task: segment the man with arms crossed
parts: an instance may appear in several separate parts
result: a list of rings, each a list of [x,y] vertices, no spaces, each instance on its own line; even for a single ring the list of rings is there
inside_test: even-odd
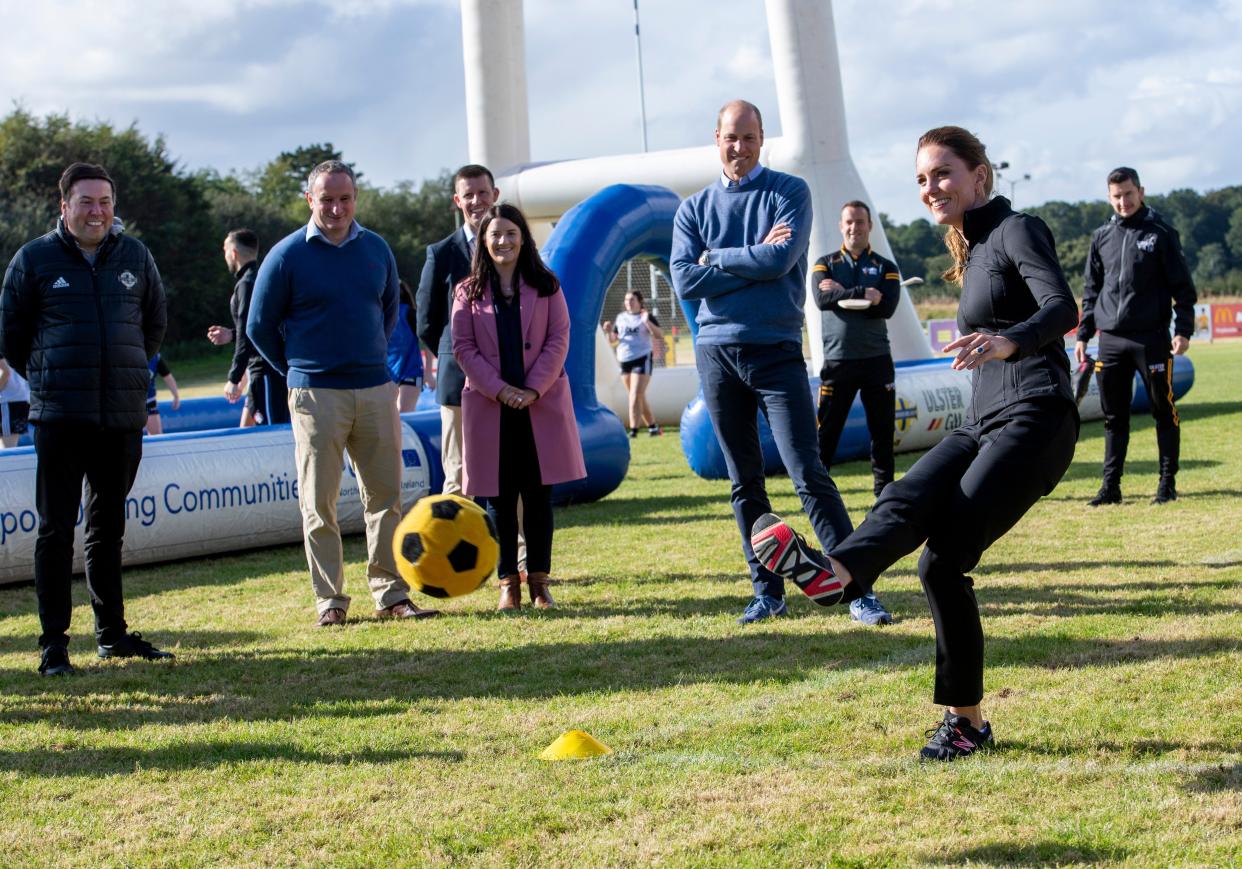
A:
[[[732,484],[732,502],[755,595],[738,623],[746,624],[787,614],[782,579],[760,564],[749,543],[752,524],[769,509],[756,413],[765,413],[784,464],[821,543],[835,545],[853,529],[839,494],[819,459],[814,410],[801,347],[808,247],[812,213],[810,192],[804,180],[759,165],[764,130],[757,107],[740,100],[728,103],[719,111],[715,138],[724,172],[716,182],[684,201],[676,214],[671,262],[675,289],[683,300],[698,302],[696,360],[705,401],[725,458]]]
[[[426,618],[439,612],[420,609],[409,600],[409,587],[397,572],[392,547],[393,534],[400,520],[401,440],[396,393],[386,365],[387,343],[398,313],[398,279],[394,256],[384,239],[359,225],[354,218],[357,188],[352,168],[335,159],[317,165],[309,175],[306,196],[312,220],[274,246],[259,269],[246,329],[257,350],[287,378],[306,551],[321,627],[344,625],[351,597],[345,594],[342,545],[336,510],[346,448],[357,477],[366,523],[369,586],[380,618]]]
[[[29,421],[35,426],[36,498],[39,526],[35,552],[35,586],[42,631],[40,673],[50,676],[73,672],[68,655],[74,538],[85,481],[85,563],[87,587],[94,612],[98,657],[141,657],[149,660],[173,658],[127,628],[122,591],[122,553],[127,496],[138,473],[147,414],[148,360],[157,354],[166,328],[166,302],[159,273],[149,250],[114,221],[115,185],[103,166],[75,162],[60,176],[61,216],[54,230],[20,248],[7,269],[0,295],[0,355],[30,383]]]
[[[1175,230],[1143,202],[1144,192],[1135,169],[1120,166],[1108,175],[1108,196],[1115,215],[1093,234],[1085,268],[1081,318],[1075,350],[1078,363],[1085,361],[1087,344],[1098,328],[1100,334],[1096,372],[1105,424],[1105,451],[1102,487],[1089,506],[1121,503],[1121,480],[1128,447],[1133,378],[1136,370],[1144,383],[1155,420],[1160,474],[1153,505],[1176,500],[1175,476],[1179,468],[1180,422],[1172,391],[1173,356],[1185,353],[1194,330],[1194,306],[1198,298]],[[1175,332],[1170,339],[1170,318]]]
[[[470,274],[477,230],[487,212],[497,201],[499,194],[489,169],[471,163],[459,169],[453,178],[453,202],[463,216],[463,225],[445,238],[429,247],[416,294],[417,332],[422,342],[437,358],[436,397],[441,409],[442,433],[442,463],[445,477],[443,493],[461,494],[462,444],[461,394],[465,378],[453,355],[451,331],[448,327],[456,285]]]
[[[893,315],[900,299],[900,280],[896,265],[873,251],[868,243],[872,227],[870,208],[858,199],[843,205],[839,226],[843,240],[842,249],[818,260],[812,268],[812,280],[819,280],[813,293],[821,314],[824,360],[820,375],[821,383],[818,413],[819,454],[826,471],[830,468],[855,395],[860,393],[870,436],[870,452],[876,498],[894,478],[895,371],[885,321]],[[892,617],[871,591],[850,603],[851,618],[868,625],[890,624]]]

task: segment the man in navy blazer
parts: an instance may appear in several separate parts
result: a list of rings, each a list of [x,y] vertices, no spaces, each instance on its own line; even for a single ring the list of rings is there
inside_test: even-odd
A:
[[[420,341],[437,357],[436,396],[441,408],[442,436],[442,463],[445,477],[443,492],[462,494],[462,431],[461,396],[465,377],[453,355],[451,332],[449,324],[455,286],[470,274],[476,234],[480,223],[499,197],[492,173],[482,165],[470,164],[458,169],[453,178],[453,201],[464,217],[464,225],[442,240],[428,247],[426,260],[416,294],[417,330]]]

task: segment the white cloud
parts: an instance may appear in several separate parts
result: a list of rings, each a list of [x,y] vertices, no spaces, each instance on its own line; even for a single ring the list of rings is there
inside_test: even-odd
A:
[[[1123,5],[1075,0],[999,4],[983,0],[839,0],[833,5],[854,159],[877,206],[903,221],[922,215],[912,182],[913,143],[927,127],[956,122],[978,131],[998,159],[1033,177],[1017,186],[1019,205],[1052,198],[1075,200],[1102,196],[1102,175],[1121,162],[1139,167],[1149,191],[1240,183],[1235,151],[1242,138],[1242,0],[1190,4],[1171,0],[1134,0]],[[466,159],[459,5],[453,0],[373,0],[343,4],[326,0],[112,0],[105,15],[89,0],[67,0],[54,4],[6,4],[6,51],[0,55],[0,101],[40,113],[63,111],[165,134],[171,152],[191,167],[252,168],[301,143],[333,141],[377,183],[422,179]],[[525,24],[533,159],[542,160],[637,151],[640,146],[632,7],[626,0],[526,0]],[[762,106],[769,135],[780,133],[763,0],[645,0],[641,6],[649,138],[653,149],[709,143],[716,109],[727,99],[743,96]]]

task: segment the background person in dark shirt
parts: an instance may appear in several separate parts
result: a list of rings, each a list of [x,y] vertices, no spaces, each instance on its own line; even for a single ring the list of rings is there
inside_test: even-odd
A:
[[[237,402],[242,394],[244,381],[246,398],[240,423],[241,427],[290,422],[285,378],[264,359],[247,336],[245,327],[258,268],[259,239],[251,229],[239,228],[229,232],[224,240],[223,253],[226,264],[236,280],[230,303],[230,313],[234,324],[232,328],[216,325],[208,328],[208,339],[216,346],[234,342],[234,355],[224,389],[224,395],[231,402]]]
[[[993,736],[979,705],[983,696],[983,632],[970,572],[990,545],[1010,529],[1039,498],[1051,491],[1071,464],[1079,428],[1078,410],[1069,386],[1069,366],[1062,337],[1077,321],[1077,308],[1059,264],[1051,234],[1041,220],[1013,211],[1005,197],[991,199],[993,173],[983,144],[960,126],[932,129],[920,139],[915,166],[922,199],[936,222],[950,227],[945,238],[955,264],[944,278],[962,282],[958,324],[962,336],[944,349],[957,352],[952,367],[972,371],[972,399],[965,423],[923,456],[902,478],[889,485],[859,528],[825,557],[811,550],[785,523],[769,513],[756,523],[751,543],[764,562],[794,581],[818,590],[838,581],[843,601],[858,597],[895,561],[925,543],[918,569],[936,628],[935,702],[949,708],[919,756],[929,760],[954,760],[989,744]]]
[[[1105,424],[1105,452],[1102,487],[1089,506],[1121,503],[1120,483],[1128,448],[1133,377],[1137,371],[1149,396],[1156,427],[1160,476],[1153,504],[1162,504],[1177,498],[1175,483],[1180,451],[1180,422],[1172,393],[1173,356],[1185,353],[1194,330],[1194,307],[1197,297],[1176,231],[1145,205],[1137,171],[1122,166],[1108,175],[1108,196],[1115,215],[1093,234],[1085,268],[1082,318],[1075,350],[1078,363],[1085,361],[1087,343],[1099,329],[1099,345],[1095,366]],[[1170,338],[1170,317],[1175,335]]]

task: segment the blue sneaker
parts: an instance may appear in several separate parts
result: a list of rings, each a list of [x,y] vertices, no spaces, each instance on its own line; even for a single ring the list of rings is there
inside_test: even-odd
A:
[[[852,619],[868,626],[872,626],[892,624],[894,620],[892,616],[873,593],[868,594],[851,602],[849,608],[850,614]]]
[[[780,617],[787,615],[787,606],[784,598],[777,598],[765,595],[756,595],[749,604],[744,613],[738,620],[738,624],[751,624],[765,619]]]

